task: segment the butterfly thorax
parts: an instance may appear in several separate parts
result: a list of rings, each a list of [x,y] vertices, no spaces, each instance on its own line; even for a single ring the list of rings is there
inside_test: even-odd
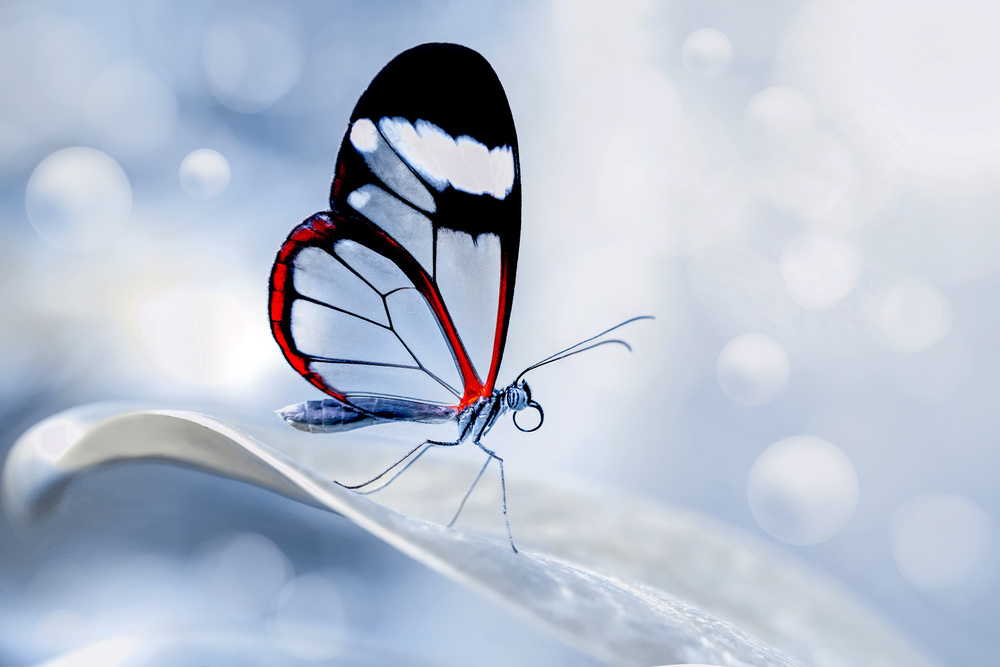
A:
[[[470,405],[458,415],[459,442],[471,437],[476,443],[489,432],[500,416],[509,411],[518,412],[530,406],[535,407],[537,403],[532,403],[530,389],[524,380],[504,388],[495,390],[489,397],[482,397]]]

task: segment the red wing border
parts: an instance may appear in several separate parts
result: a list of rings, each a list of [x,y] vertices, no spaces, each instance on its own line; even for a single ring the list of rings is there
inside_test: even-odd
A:
[[[392,262],[412,284],[425,300],[437,321],[441,334],[446,341],[464,385],[456,405],[440,407],[459,410],[490,393],[478,377],[433,280],[405,249],[375,225],[355,215],[343,215],[335,209],[311,217],[292,231],[279,251],[273,267],[270,282],[269,312],[272,332],[289,364],[312,384],[329,395],[369,415],[371,400],[380,398],[405,401],[410,397],[379,394],[368,396],[351,396],[328,383],[311,365],[317,362],[330,362],[394,367],[394,365],[354,361],[350,359],[325,359],[305,353],[297,345],[293,326],[292,307],[298,301],[306,300],[336,310],[336,306],[302,295],[296,290],[294,280],[296,258],[306,248],[318,248],[335,257],[334,247],[337,242],[343,240],[356,242]],[[439,382],[438,378],[421,364],[420,369]]]

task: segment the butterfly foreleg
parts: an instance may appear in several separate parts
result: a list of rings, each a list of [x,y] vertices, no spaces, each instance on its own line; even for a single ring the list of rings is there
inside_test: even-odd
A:
[[[416,452],[423,449],[414,457],[400,470],[381,486],[376,489],[367,491],[366,493],[372,493],[386,487],[408,468],[428,450],[431,446],[456,446],[462,443],[462,438],[452,442],[433,441],[428,439],[419,444],[398,460],[380,473],[372,478],[362,483],[355,485],[346,485],[336,481],[336,483],[345,488],[351,490],[361,489],[379,480],[409,458]]]
[[[492,459],[489,456],[464,496],[455,514],[447,526],[452,527],[458,519],[468,499],[480,480]]]
[[[379,480],[420,450],[402,469],[397,471],[393,476],[378,488],[369,490],[362,493],[369,494],[382,489],[389,485],[412,465],[427,451],[433,446],[444,447],[450,447],[459,445],[466,440],[473,431],[479,411],[478,409],[473,409],[466,418],[459,421],[460,429],[458,438],[451,442],[431,440],[425,440],[379,474],[363,483],[355,485],[340,485],[351,490],[355,490],[363,488]]]
[[[516,554],[518,550],[514,544],[508,517],[505,484],[505,479],[503,465],[503,459],[494,452],[484,446],[477,438],[472,441],[481,449],[489,455],[490,459],[487,460],[487,465],[491,459],[497,460],[499,465],[501,486],[502,502],[502,508],[509,541],[512,548]],[[478,483],[478,476],[476,481]]]
[[[381,490],[387,487],[415,463],[425,453],[432,447],[437,446],[456,446],[461,442],[443,442],[427,440],[419,446],[423,448],[391,477],[381,485],[376,488],[358,492],[362,495],[368,495]],[[346,487],[349,488],[361,488],[379,479],[377,477],[356,487]],[[382,473],[383,476],[407,458],[405,457]],[[407,456],[413,453],[411,452]]]

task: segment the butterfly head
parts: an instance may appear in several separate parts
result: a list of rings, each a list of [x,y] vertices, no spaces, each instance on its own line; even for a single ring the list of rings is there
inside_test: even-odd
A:
[[[519,383],[513,384],[504,390],[504,399],[508,409],[515,411],[520,411],[526,408],[531,401],[531,392],[529,387],[526,382],[522,380]]]

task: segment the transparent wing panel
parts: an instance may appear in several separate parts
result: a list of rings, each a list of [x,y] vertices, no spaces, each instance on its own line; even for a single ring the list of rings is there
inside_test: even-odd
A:
[[[412,287],[412,283],[392,261],[370,249],[354,241],[341,239],[336,242],[334,250],[336,255],[340,258],[370,284],[381,294],[386,294],[396,289]]]
[[[340,261],[322,249],[315,247],[308,247],[299,252],[294,261],[293,285],[297,293],[308,298],[342,309],[386,326],[389,324],[384,302],[380,295]]]
[[[437,261],[436,282],[472,362],[481,378],[486,378],[491,367],[498,315],[501,274],[501,249],[498,237],[491,234],[480,235],[474,243],[471,235],[446,229],[440,229],[436,245]]]
[[[322,362],[316,361],[311,364],[311,368],[320,374],[328,384],[349,395],[366,394],[406,398],[419,396],[422,401],[447,405],[456,403],[459,396],[422,370],[416,367],[394,367]]]
[[[298,349],[305,356],[314,358],[337,359],[405,365],[414,365],[414,360],[392,330],[372,323],[353,315],[299,298],[293,303],[291,311],[291,330]]]
[[[434,199],[414,173],[385,140],[371,119],[358,119],[353,125],[350,131],[350,139],[353,146],[362,156],[374,175],[391,190],[410,203],[428,212],[434,213],[436,207]]]
[[[372,184],[367,184],[350,193],[347,199],[349,205],[366,218],[374,223],[406,249],[424,268],[428,273],[432,272],[433,238],[433,227],[429,218],[388,192]]]
[[[424,297],[414,289],[405,289],[387,295],[386,302],[394,329],[399,333],[405,344],[421,365],[457,391],[463,386],[459,372],[449,347],[438,323]]]

